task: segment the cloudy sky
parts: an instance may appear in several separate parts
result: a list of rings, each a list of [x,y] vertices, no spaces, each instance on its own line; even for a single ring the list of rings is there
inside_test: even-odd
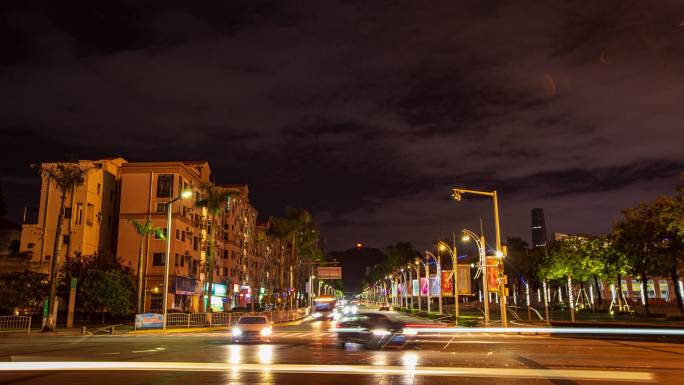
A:
[[[85,1],[9,1],[0,6],[0,141],[4,150],[0,181],[14,218],[19,219],[23,205],[38,201],[37,179],[28,168],[30,163],[76,157],[84,159],[121,155],[130,161],[208,159],[219,183],[249,183],[254,205],[263,215],[278,214],[287,203],[310,208],[325,233],[329,250],[346,248],[359,241],[379,247],[398,240],[410,240],[420,245],[465,227],[491,226],[491,209],[487,201],[470,199],[457,203],[449,199],[451,186],[498,190],[502,200],[503,234],[529,238],[530,208],[544,207],[550,231],[605,233],[623,208],[673,191],[684,164],[684,3],[679,0],[535,1],[269,1],[247,0],[189,2],[140,0],[99,2]]]

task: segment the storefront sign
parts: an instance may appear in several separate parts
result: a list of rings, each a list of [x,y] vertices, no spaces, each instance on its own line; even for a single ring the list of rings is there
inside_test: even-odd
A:
[[[215,283],[214,282],[212,289],[213,296],[221,297],[225,297],[227,293],[227,288],[225,284]]]

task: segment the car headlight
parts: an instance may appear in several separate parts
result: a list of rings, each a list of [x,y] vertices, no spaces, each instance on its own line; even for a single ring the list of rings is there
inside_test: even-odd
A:
[[[272,333],[272,328],[268,327],[265,328],[260,331],[261,336],[262,336],[266,337],[271,335]]]
[[[391,334],[388,330],[382,329],[374,329],[373,328],[372,333],[374,336],[385,336]]]
[[[241,331],[238,327],[234,327],[232,330],[232,335],[235,337],[239,336],[243,333]]]
[[[416,329],[412,329],[408,328],[409,329],[404,329],[402,330],[402,334],[407,335],[417,335],[417,331]]]
[[[322,315],[322,313],[316,312],[312,314],[312,317],[315,318],[320,318]]]

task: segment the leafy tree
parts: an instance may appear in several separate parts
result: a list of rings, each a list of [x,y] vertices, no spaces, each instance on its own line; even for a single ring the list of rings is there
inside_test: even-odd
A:
[[[213,288],[214,258],[217,221],[219,215],[228,205],[232,195],[238,195],[240,190],[231,188],[221,187],[211,183],[206,183],[201,186],[202,196],[195,204],[198,207],[203,207],[207,209],[211,223],[209,234],[209,246],[207,256],[207,279],[208,283],[207,294],[207,301],[209,305],[208,311],[212,312],[211,303]],[[204,300],[202,300],[202,308],[206,306]]]
[[[659,230],[657,205],[647,204],[640,204],[633,208],[623,210],[623,218],[615,223],[613,229],[616,247],[627,255],[632,274],[638,276],[643,285],[644,310],[646,315],[649,316],[649,299],[646,291],[649,276],[660,273],[663,269],[665,260],[660,257],[664,240],[663,235]]]
[[[144,240],[146,236],[154,236],[160,239],[165,239],[166,235],[162,228],[155,227],[153,223],[149,220],[143,223],[132,219],[128,221],[135,229],[140,236],[139,255],[138,261],[137,278],[136,313],[143,313],[143,300],[144,260]]]
[[[57,216],[56,228],[53,249],[50,273],[48,304],[49,302],[48,319],[44,331],[54,331],[56,327],[56,321],[54,313],[59,265],[59,257],[62,239],[61,234],[64,215],[64,207],[67,194],[73,191],[74,187],[83,182],[88,170],[77,163],[59,163],[47,165],[31,165],[50,183],[55,183],[60,193],[60,201],[59,212]]]
[[[76,295],[77,307],[80,311],[87,313],[102,313],[103,320],[106,313],[117,315],[130,313],[133,308],[135,293],[131,267],[121,264],[120,259],[113,255],[103,253],[89,256],[78,255],[67,257],[61,271],[62,285],[66,288],[72,277],[77,277],[79,282]]]
[[[101,313],[104,321],[104,315],[108,313],[115,315],[129,314],[133,303],[132,299],[134,294],[133,287],[133,280],[131,276],[120,270],[87,270],[81,280],[79,287],[78,303],[82,311],[89,313]]]
[[[22,307],[37,308],[44,299],[47,294],[48,288],[48,282],[46,274],[28,271],[17,272],[0,275],[0,309],[7,311],[11,311],[14,307]]]

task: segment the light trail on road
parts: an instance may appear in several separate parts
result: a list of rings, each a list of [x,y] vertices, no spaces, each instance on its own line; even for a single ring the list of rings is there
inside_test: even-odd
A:
[[[0,362],[0,372],[9,372],[28,371],[32,372],[45,371],[163,371],[190,372],[227,372],[290,373],[325,374],[387,375],[482,377],[550,379],[583,380],[604,380],[633,382],[637,381],[646,382],[655,381],[655,376],[650,372],[565,369],[492,368],[454,367],[425,367],[411,366],[416,361],[409,359],[408,367],[396,366],[283,364],[235,364],[192,362],[108,362],[100,361]]]
[[[445,334],[461,333],[464,334],[537,334],[541,333],[546,334],[594,334],[647,335],[676,336],[684,336],[684,329],[662,329],[620,328],[548,328],[540,327],[536,328],[530,327],[511,327],[507,328],[497,327],[475,327],[471,328],[461,327],[410,327],[404,329],[404,332],[410,332],[410,334],[436,333]],[[357,333],[366,330],[362,328],[334,328],[329,330],[338,333]]]

